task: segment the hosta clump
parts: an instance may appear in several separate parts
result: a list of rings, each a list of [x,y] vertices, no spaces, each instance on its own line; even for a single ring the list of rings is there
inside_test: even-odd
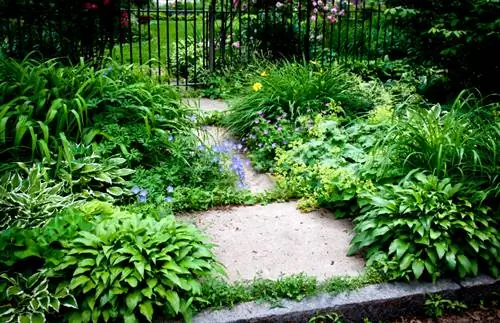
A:
[[[0,231],[12,226],[17,226],[26,228],[43,226],[48,221],[58,212],[76,202],[80,198],[76,195],[64,195],[64,183],[55,181],[48,178],[46,171],[41,165],[34,165],[29,168],[23,164],[19,164],[22,169],[17,171],[7,172],[0,178]]]
[[[126,167],[126,159],[119,157],[102,157],[96,153],[89,147],[76,144],[72,151],[66,151],[70,158],[66,158],[57,163],[51,162],[50,165],[54,170],[53,176],[66,183],[72,193],[79,193],[88,198],[95,198],[107,200],[112,200],[128,195],[128,190],[124,188],[128,183],[125,179],[135,171]]]
[[[75,299],[70,293],[67,287],[62,284],[56,288],[51,287],[45,271],[42,271],[26,277],[20,274],[15,274],[11,276],[5,273],[0,275],[0,290],[5,291],[0,294],[0,321],[5,322],[46,322],[47,316],[59,312],[62,307],[75,309],[78,307]]]
[[[500,222],[499,216],[486,207],[467,199],[466,188],[459,184],[453,185],[450,179],[442,179],[423,173],[417,173],[414,177],[409,177],[399,185],[386,185],[379,188],[376,192],[367,194],[368,203],[359,217],[355,221],[355,230],[356,234],[351,243],[349,254],[364,252],[369,264],[380,266],[394,279],[411,279],[415,278],[436,279],[443,276],[455,276],[462,277],[486,271],[498,277],[500,264],[500,234],[497,229]]]
[[[67,256],[55,270],[56,274],[72,277],[69,287],[81,305],[80,310],[69,317],[70,322],[86,322],[90,321],[123,319],[127,322],[137,322],[144,319],[151,321],[153,316],[171,318],[181,314],[186,318],[190,318],[191,302],[201,294],[201,280],[222,270],[211,251],[211,247],[197,229],[168,217],[156,220],[151,217],[146,218],[138,214],[133,214],[116,209],[112,217],[99,216],[94,230],[80,232],[79,237],[67,243]]]

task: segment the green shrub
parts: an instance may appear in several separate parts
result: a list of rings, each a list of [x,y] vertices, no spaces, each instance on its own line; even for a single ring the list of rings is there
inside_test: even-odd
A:
[[[347,72],[341,67],[337,65],[323,68],[314,64],[305,65],[288,62],[270,69],[254,81],[262,86],[256,87],[252,93],[234,102],[231,106],[228,122],[231,129],[240,136],[246,134],[254,123],[259,112],[263,113],[266,117],[276,119],[281,113],[286,113],[288,119],[293,120],[300,116],[325,110],[325,105],[329,104],[332,100],[339,104],[347,114],[351,115],[366,111],[372,107],[372,103],[364,94],[360,86],[361,82],[359,78]]]
[[[499,276],[500,236],[498,231],[500,216],[488,207],[471,198],[466,186],[459,184],[453,184],[449,178],[442,179],[423,173],[416,173],[409,176],[399,185],[388,184],[380,187],[374,192],[366,193],[366,204],[361,215],[355,219],[355,236],[351,243],[349,254],[364,252],[368,265],[379,265],[393,279],[436,279],[443,276],[462,277],[487,272]]]
[[[170,217],[159,220],[114,209],[112,216],[98,216],[95,226],[92,230],[79,232],[78,237],[66,243],[67,255],[55,270],[55,275],[72,278],[68,286],[81,305],[80,310],[70,315],[69,322],[83,322],[123,318],[130,322],[145,319],[152,322],[153,315],[171,318],[181,314],[187,319],[191,316],[191,303],[202,293],[200,280],[222,271],[203,236],[193,227],[176,221]]]

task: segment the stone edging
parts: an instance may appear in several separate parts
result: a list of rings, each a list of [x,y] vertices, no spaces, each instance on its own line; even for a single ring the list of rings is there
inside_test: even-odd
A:
[[[486,276],[480,276],[475,278],[468,279],[458,282],[450,280],[440,280],[436,283],[387,283],[367,286],[354,291],[342,293],[334,296],[323,294],[308,298],[300,302],[284,300],[281,307],[275,308],[270,308],[264,304],[258,304],[254,302],[244,303],[233,308],[214,311],[204,311],[193,318],[193,323],[232,323],[255,322],[307,322],[309,318],[319,313],[328,313],[335,312],[342,315],[343,322],[363,322],[364,317],[376,322],[404,316],[422,315],[424,311],[425,294],[439,294],[448,299],[456,299],[468,304],[476,303],[494,291],[500,292],[500,279],[496,279]]]

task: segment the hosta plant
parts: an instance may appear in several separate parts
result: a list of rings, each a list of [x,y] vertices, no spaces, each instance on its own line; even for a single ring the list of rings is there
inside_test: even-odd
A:
[[[7,172],[0,178],[0,231],[14,225],[25,228],[42,226],[53,217],[56,213],[78,201],[79,197],[76,195],[64,196],[64,182],[56,182],[48,178],[46,171],[41,165],[34,165],[29,168],[26,165],[20,164],[22,170]]]
[[[0,288],[3,292],[0,295],[0,321],[5,322],[46,322],[49,316],[58,312],[64,307],[74,309],[78,308],[75,298],[70,293],[67,287],[62,284],[56,288],[51,287],[45,271],[41,271],[27,277],[20,274],[15,274],[11,276],[5,273],[0,275]]]
[[[206,243],[205,239],[195,227],[175,221],[172,217],[165,217],[160,220],[115,209],[112,217],[101,216],[93,230],[80,232],[78,237],[67,244],[67,255],[56,269],[55,274],[72,278],[69,287],[81,304],[80,310],[70,315],[69,322],[83,322],[103,320],[124,320],[125,322],[152,321],[153,317],[173,318],[180,314],[189,319],[193,300],[199,296],[201,291],[201,280],[217,272],[222,272],[222,268],[216,261],[211,249],[211,245]]]
[[[92,147],[81,145],[73,145],[71,148],[66,146],[67,143],[63,143],[63,147],[69,148],[64,150],[65,158],[62,158],[59,162],[49,161],[48,164],[54,171],[53,177],[57,178],[62,182],[66,183],[71,193],[82,193],[83,196],[90,198],[95,198],[107,200],[113,200],[127,195],[129,191],[124,189],[127,184],[126,178],[135,171],[126,167],[126,159],[118,157],[102,157],[93,151]]]
[[[368,202],[362,213],[355,221],[355,236],[351,243],[349,254],[364,253],[370,265],[381,266],[394,279],[436,279],[443,276],[463,277],[485,272],[498,276],[500,267],[500,234],[498,230],[500,217],[488,207],[468,199],[471,195],[467,193],[466,187],[460,184],[453,184],[449,178],[440,179],[435,176],[424,173],[417,173],[409,176],[399,185],[384,185],[375,192],[367,194]]]

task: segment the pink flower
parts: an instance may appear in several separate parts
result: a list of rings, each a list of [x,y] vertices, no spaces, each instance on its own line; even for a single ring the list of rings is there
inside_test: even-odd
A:
[[[235,42],[231,45],[236,48],[240,48],[241,46],[239,41]]]
[[[316,16],[314,15],[309,18],[313,21],[317,20],[316,19]]]
[[[276,5],[277,8],[281,8],[283,5],[283,3],[279,2],[277,2]]]
[[[313,3],[314,8],[315,7],[317,6],[317,2],[315,0]]]

